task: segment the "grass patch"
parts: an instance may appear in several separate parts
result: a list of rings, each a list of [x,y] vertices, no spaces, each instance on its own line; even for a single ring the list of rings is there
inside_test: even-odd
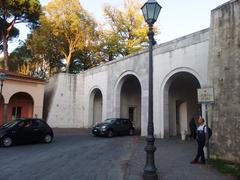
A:
[[[211,163],[215,169],[216,168],[219,171],[224,174],[230,175],[235,177],[239,180],[240,180],[240,165],[234,163],[221,160],[213,160],[212,158]]]

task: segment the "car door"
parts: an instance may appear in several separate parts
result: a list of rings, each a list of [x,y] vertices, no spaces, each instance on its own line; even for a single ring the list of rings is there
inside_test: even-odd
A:
[[[41,141],[43,138],[45,134],[45,129],[41,122],[37,119],[32,119],[32,124],[35,141]]]
[[[19,128],[17,132],[17,135],[18,141],[23,142],[29,142],[33,141],[33,130],[31,126],[31,120],[24,120],[24,124],[20,127]]]
[[[119,134],[123,134],[125,130],[124,125],[123,119],[119,119],[116,121],[120,122],[118,124],[118,132]]]
[[[121,123],[120,119],[116,119],[113,125],[113,131],[116,133],[120,133],[121,131]]]
[[[20,122],[13,126],[9,131],[9,135],[13,140],[13,141],[17,143],[20,142],[24,140],[24,136],[23,129],[24,123],[25,122],[21,121]]]
[[[128,133],[130,128],[129,120],[125,119],[122,119],[123,125],[123,129],[124,133]]]

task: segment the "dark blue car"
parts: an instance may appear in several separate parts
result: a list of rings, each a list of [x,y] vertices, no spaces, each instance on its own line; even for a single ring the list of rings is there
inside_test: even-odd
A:
[[[93,127],[92,132],[94,135],[99,136],[103,136],[112,137],[115,135],[123,134],[134,135],[134,130],[135,130],[132,123],[129,119],[117,118],[110,118],[112,119],[108,119],[101,123],[100,123]]]

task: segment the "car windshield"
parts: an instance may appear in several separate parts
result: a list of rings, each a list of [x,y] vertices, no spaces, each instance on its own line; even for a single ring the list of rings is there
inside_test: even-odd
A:
[[[12,121],[3,125],[3,127],[10,128],[15,126],[19,121],[15,120]]]
[[[114,119],[106,119],[104,122],[104,123],[108,123],[109,124],[114,122],[116,120]]]

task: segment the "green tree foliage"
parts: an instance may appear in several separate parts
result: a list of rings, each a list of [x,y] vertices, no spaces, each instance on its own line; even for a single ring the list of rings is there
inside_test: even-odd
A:
[[[115,59],[121,55],[123,50],[124,46],[121,42],[122,39],[121,38],[117,33],[111,30],[102,30],[101,32],[100,30],[101,46],[101,54],[105,61],[111,61]]]
[[[50,26],[53,34],[55,38],[59,41],[58,46],[58,51],[63,55],[66,62],[66,70],[68,71],[73,56],[75,52],[83,50],[90,44],[95,36],[95,30],[97,26],[95,21],[88,13],[85,9],[83,9],[78,0],[52,0],[45,8],[47,13],[46,20]]]
[[[17,48],[10,54],[8,64],[9,70],[14,72],[18,72],[18,73],[27,75],[40,78],[45,79],[48,77],[48,68],[47,64],[43,61],[34,57],[33,54],[32,50],[29,48],[25,42],[21,42],[18,48]]]
[[[99,26],[94,19],[81,5],[78,0],[52,0],[45,8],[45,14],[42,14],[39,19],[39,27],[36,28],[28,38],[24,46],[16,50],[11,57],[11,61],[22,53],[18,51],[21,50],[28,55],[28,50],[30,50],[30,56],[21,56],[27,59],[31,58],[31,60],[21,60],[18,64],[17,70],[25,74],[43,74],[50,76],[61,71],[66,71],[70,73],[76,73],[96,66],[106,61],[110,61],[120,57],[135,53],[142,49],[144,44],[148,41],[147,36],[148,28],[140,10],[141,4],[136,0],[125,0],[125,4],[124,9],[119,9],[109,6],[105,6],[104,11],[106,19],[108,23],[104,26]],[[65,67],[62,62],[67,62]],[[26,63],[30,63],[28,67],[26,67]],[[12,64],[17,64],[14,60]]]
[[[122,10],[116,7],[109,6],[109,5],[105,6],[104,11],[105,16],[110,26],[110,28],[107,32],[103,34],[103,42],[102,46],[103,48],[103,52],[109,61],[110,61],[120,56],[124,56],[135,53],[142,49],[144,44],[148,41],[147,36],[148,29],[147,25],[144,20],[144,18],[140,10],[141,4],[138,0],[125,0],[124,7]]]
[[[89,45],[85,47],[85,48],[81,50],[77,50],[74,54],[69,67],[69,72],[73,73],[77,73],[94,67],[100,64],[104,61],[103,55],[102,57],[100,47],[97,43],[97,41],[95,41],[96,44]]]
[[[44,62],[47,67],[48,75],[50,76],[61,71],[66,71],[70,73],[76,73],[80,71],[85,70],[99,64],[102,59],[100,55],[100,49],[99,34],[97,30],[97,24],[93,18],[82,8],[78,0],[64,1],[56,0],[52,0],[45,8],[46,15],[42,15],[40,18],[40,26],[33,31],[31,35],[26,42],[28,48],[31,49],[34,61],[32,63]],[[64,66],[63,62],[66,62],[66,65]]]
[[[59,50],[59,45],[60,47],[61,43],[54,35],[52,31],[51,26],[46,20],[46,16],[41,16],[40,19],[40,27],[36,28],[33,32],[28,38],[26,42],[27,47],[32,50],[31,51],[33,56],[33,61],[32,63],[40,64],[41,62],[47,67],[45,68],[49,77],[56,73],[60,72],[62,65],[61,61],[60,60],[64,58],[64,57]]]
[[[28,74],[30,68],[29,65],[32,57],[31,55],[31,51],[28,49],[27,48],[25,43],[23,42],[21,42],[19,46],[11,53],[9,57],[8,66],[10,71],[18,72],[24,74]]]
[[[4,53],[4,68],[8,70],[8,42],[10,37],[15,37],[18,33],[17,29],[13,27],[15,24],[20,23],[25,23],[29,24],[30,27],[34,27],[37,23],[39,16],[41,12],[41,6],[38,0],[1,0],[0,3],[0,11],[1,27],[0,32],[1,30],[0,36],[1,34],[2,48],[2,49]]]
[[[45,79],[54,74],[60,72],[61,68],[63,65],[60,60],[60,59],[64,58],[58,50],[59,41],[55,37],[52,33],[51,28],[46,21],[45,16],[40,16],[40,26],[34,29],[33,31],[28,37],[25,43],[21,43],[18,48],[13,51],[10,55],[9,60],[9,68],[11,71],[15,71],[22,74],[36,76],[40,78],[45,78]]]

